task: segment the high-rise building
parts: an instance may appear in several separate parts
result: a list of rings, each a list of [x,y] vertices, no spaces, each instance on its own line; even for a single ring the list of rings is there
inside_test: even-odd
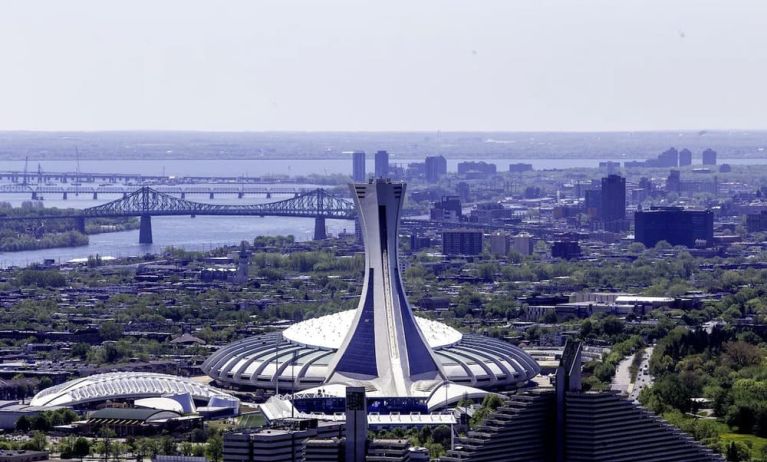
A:
[[[635,240],[642,243],[648,247],[654,247],[659,241],[665,241],[672,245],[680,245],[689,247],[704,246],[710,246],[713,242],[713,213],[709,210],[703,211],[685,210],[680,207],[653,207],[648,211],[640,211],[635,213]]]
[[[601,189],[590,189],[585,191],[585,196],[584,205],[586,210],[586,214],[591,218],[600,218],[602,211],[602,193]]]
[[[441,176],[446,175],[447,171],[447,163],[444,156],[438,155],[440,156],[427,156],[425,159],[425,177],[428,182],[433,183],[438,181]]]
[[[748,232],[756,232],[767,231],[767,211],[763,210],[759,213],[751,214],[746,215],[746,224]]]
[[[672,147],[658,155],[657,161],[659,165],[656,167],[671,167],[673,168],[678,167],[678,152],[676,148]]]
[[[389,178],[389,155],[387,151],[383,150],[380,150],[375,153],[374,161],[375,165],[375,178]]]
[[[689,166],[692,164],[692,153],[689,149],[685,148],[680,151],[679,152],[679,165],[680,167]]]
[[[510,240],[508,235],[499,232],[490,235],[489,240],[490,253],[496,256],[507,256],[510,246]]]
[[[483,243],[483,232],[474,230],[446,230],[442,232],[443,244],[443,254],[448,256],[463,255],[478,255],[482,253]]]
[[[533,237],[529,234],[523,233],[513,237],[511,244],[511,250],[517,253],[522,256],[528,256],[533,253],[534,245]]]
[[[367,408],[365,392],[365,387],[346,387],[345,411],[346,421],[346,435],[345,460],[352,462],[364,462],[365,460],[368,431]]]
[[[717,165],[717,152],[709,148],[702,152],[702,165]]]
[[[679,170],[671,170],[667,178],[666,183],[666,190],[669,192],[681,192],[681,178]]]
[[[355,182],[364,182],[366,179],[366,155],[364,151],[356,151],[352,154],[353,160],[353,174],[352,176]]]
[[[601,179],[602,186],[601,189],[601,206],[600,215],[602,220],[606,222],[625,219],[626,199],[626,182],[625,178],[618,175],[610,175]]]

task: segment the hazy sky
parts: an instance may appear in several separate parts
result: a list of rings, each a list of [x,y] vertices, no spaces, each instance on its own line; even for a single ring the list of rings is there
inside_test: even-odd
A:
[[[345,1],[341,0],[205,1],[3,0],[0,9],[0,130],[31,129],[93,130],[120,129],[265,130],[643,130],[660,129],[767,128],[767,0],[473,0]]]

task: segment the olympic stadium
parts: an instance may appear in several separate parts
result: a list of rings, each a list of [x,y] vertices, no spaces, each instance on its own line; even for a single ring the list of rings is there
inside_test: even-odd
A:
[[[405,185],[378,178],[367,183],[349,185],[357,207],[364,237],[366,269],[359,306],[355,309],[297,323],[284,331],[247,338],[227,345],[210,356],[202,365],[202,370],[221,385],[241,389],[270,389],[280,393],[293,393],[289,400],[299,412],[331,414],[343,409],[344,390],[348,386],[365,387],[370,410],[388,412],[429,412],[465,398],[479,399],[493,390],[505,390],[524,386],[541,371],[533,358],[519,348],[501,340],[474,334],[464,334],[442,323],[414,316],[404,292],[397,253],[400,210],[404,199]],[[289,409],[284,403],[273,407],[273,412]]]

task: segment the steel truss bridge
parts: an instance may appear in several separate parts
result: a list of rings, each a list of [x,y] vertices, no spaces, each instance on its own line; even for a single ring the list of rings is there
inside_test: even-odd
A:
[[[296,197],[312,190],[304,188],[284,186],[276,187],[272,186],[233,185],[218,185],[212,186],[194,185],[172,186],[153,186],[154,191],[175,195],[185,199],[187,195],[202,195],[214,199],[216,195],[236,195],[239,199],[248,196],[265,196],[270,199],[273,195],[292,196]],[[118,195],[126,198],[135,188],[119,186],[94,186],[56,185],[7,184],[0,186],[0,194],[29,194],[32,199],[40,199],[47,195],[58,195],[64,200],[81,195],[91,195],[94,200],[98,199],[99,195]]]
[[[109,217],[140,217],[139,243],[152,243],[151,216],[158,216],[267,216],[315,218],[314,239],[326,239],[325,219],[355,220],[357,213],[354,204],[350,201],[333,196],[323,189],[318,189],[298,194],[292,198],[280,201],[260,204],[238,205],[225,205],[194,202],[145,186],[117,200],[100,205],[84,209],[75,213],[63,215],[16,217],[0,217],[0,221],[23,220],[74,219],[80,232],[84,232],[86,218]]]

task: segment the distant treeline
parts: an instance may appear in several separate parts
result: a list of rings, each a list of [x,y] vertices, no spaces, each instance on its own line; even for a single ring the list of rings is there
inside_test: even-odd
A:
[[[94,218],[86,220],[85,234],[79,231],[75,220],[60,219],[46,220],[0,221],[0,251],[7,252],[34,250],[59,247],[71,247],[88,245],[89,241],[87,234],[95,234],[105,232],[113,232],[139,228],[139,221],[134,218]],[[7,203],[0,203],[0,216],[13,217],[34,217],[48,215],[59,216],[77,212],[73,209],[64,209],[36,207],[30,202],[19,208],[13,208]]]

